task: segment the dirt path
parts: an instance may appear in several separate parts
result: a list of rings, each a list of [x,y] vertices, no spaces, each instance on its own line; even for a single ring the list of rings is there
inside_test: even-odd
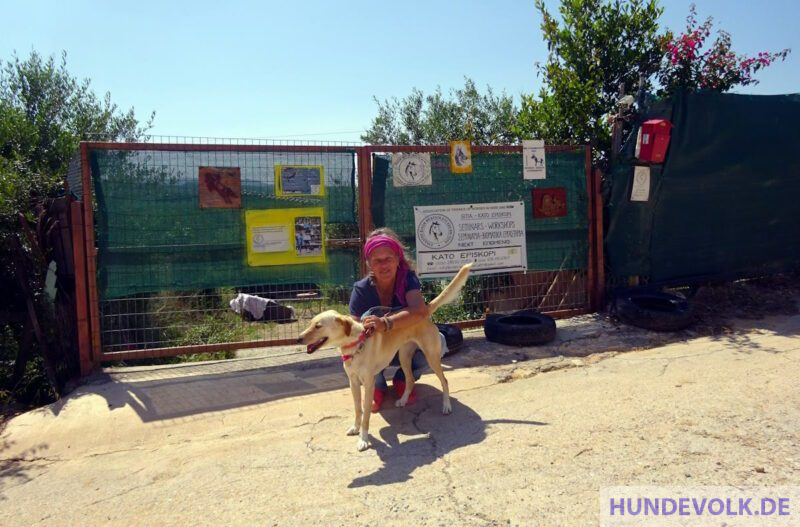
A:
[[[550,347],[514,349],[487,344],[479,335],[469,337],[466,350],[450,358],[448,376],[454,398],[454,414],[441,417],[438,384],[431,374],[423,377],[418,404],[407,409],[388,409],[372,419],[372,449],[358,453],[354,438],[343,435],[351,420],[351,402],[340,364],[328,359],[301,367],[265,366],[249,361],[119,372],[96,378],[59,403],[17,417],[8,424],[0,440],[0,525],[417,525],[428,526],[543,525],[596,525],[599,490],[604,485],[797,485],[800,478],[800,315],[737,322],[732,331],[720,336],[658,335],[613,325],[599,316],[559,323],[559,337]]]

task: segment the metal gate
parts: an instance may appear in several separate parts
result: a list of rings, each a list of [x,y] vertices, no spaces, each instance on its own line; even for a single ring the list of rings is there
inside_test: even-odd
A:
[[[598,177],[591,172],[589,147],[547,146],[547,180],[522,180],[521,147],[473,147],[473,171],[469,174],[451,174],[447,146],[341,146],[238,144],[83,143],[69,173],[68,184],[80,203],[75,255],[77,300],[81,355],[85,364],[293,343],[312,315],[325,308],[346,312],[351,284],[363,274],[360,252],[363,239],[374,226],[391,226],[414,249],[413,206],[427,204],[489,203],[516,200],[525,202],[528,272],[474,276],[464,291],[463,304],[437,313],[441,321],[477,326],[484,313],[533,307],[560,317],[592,311],[602,290]],[[423,188],[395,188],[391,183],[391,154],[402,152],[430,153],[433,185]],[[565,198],[564,215],[538,218],[533,203],[536,192],[557,187]],[[234,312],[234,301],[242,295],[271,299],[259,321],[244,311]],[[255,232],[264,237],[263,248],[273,244],[288,255],[279,265],[260,265]],[[424,280],[424,293],[429,299],[438,292],[440,280]],[[294,246],[281,246],[286,229],[294,233]]]

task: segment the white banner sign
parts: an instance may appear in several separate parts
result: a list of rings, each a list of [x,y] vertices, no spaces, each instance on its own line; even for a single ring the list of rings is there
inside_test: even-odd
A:
[[[421,277],[450,277],[464,264],[474,262],[472,274],[488,274],[513,271],[523,271],[527,269],[524,204],[520,202],[493,203],[414,207],[416,234],[417,275]]]
[[[546,170],[545,147],[543,140],[523,140],[523,176],[525,180],[529,180],[546,179]]]

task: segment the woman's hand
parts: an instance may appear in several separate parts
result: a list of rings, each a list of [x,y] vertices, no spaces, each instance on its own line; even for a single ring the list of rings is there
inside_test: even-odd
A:
[[[382,318],[372,315],[370,315],[364,318],[363,325],[366,330],[370,330],[377,332],[386,332],[387,328],[386,324]]]

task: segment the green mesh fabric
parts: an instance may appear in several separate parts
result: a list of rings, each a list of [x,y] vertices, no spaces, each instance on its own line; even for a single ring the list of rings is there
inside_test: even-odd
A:
[[[376,227],[385,226],[391,227],[413,251],[415,246],[414,206],[521,201],[525,203],[527,258],[529,270],[556,271],[561,269],[584,270],[588,268],[588,201],[584,150],[580,147],[572,152],[547,152],[547,180],[523,180],[522,154],[472,154],[473,172],[469,174],[455,174],[450,172],[448,155],[431,154],[432,186],[406,187],[395,188],[392,183],[391,156],[378,154],[374,160],[372,204],[373,221]],[[554,218],[533,218],[532,189],[562,187],[566,190],[567,216]]]
[[[177,151],[137,151],[91,150],[90,160],[95,196],[96,241],[98,248],[98,287],[103,300],[139,293],[268,284],[316,283],[350,287],[358,275],[358,250],[332,249],[327,250],[328,263],[275,266],[251,267],[246,263],[245,210],[320,207],[324,208],[325,230],[328,236],[339,230],[357,233],[357,210],[355,186],[355,152],[297,152]],[[241,167],[242,209],[200,209],[198,171],[201,166]],[[274,167],[279,164],[323,165],[325,177],[325,196],[275,196]]]
[[[648,118],[668,118],[673,124],[670,145],[664,165],[652,167],[650,198],[647,202],[630,202],[634,167],[632,139],[626,146],[623,157],[610,174],[611,189],[607,207],[606,263],[610,279],[620,282],[630,276],[638,276],[653,284],[682,284],[714,280],[728,280],[794,269],[800,264],[800,208],[796,205],[800,190],[800,160],[794,151],[794,145],[800,144],[800,95],[764,96],[706,93],[684,94],[653,109]]]

